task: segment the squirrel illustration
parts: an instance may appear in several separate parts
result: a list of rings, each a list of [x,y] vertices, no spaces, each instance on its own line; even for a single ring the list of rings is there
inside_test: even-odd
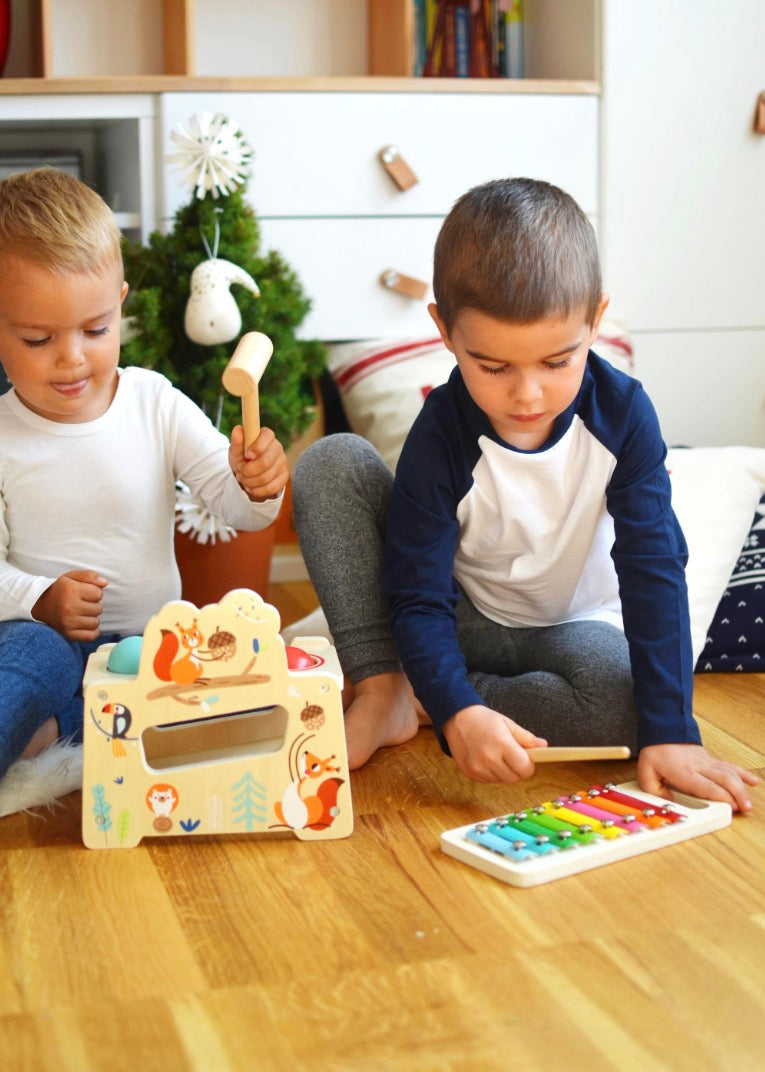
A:
[[[293,829],[309,828],[318,830],[329,828],[337,814],[337,794],[343,780],[330,776],[317,785],[317,781],[327,774],[335,774],[341,769],[333,765],[334,755],[322,759],[306,750],[303,755],[302,773],[298,770],[296,779],[288,785],[281,802],[275,802],[275,813],[280,822]]]
[[[204,637],[199,629],[196,617],[189,628],[185,628],[178,623],[176,625],[180,635],[180,640],[172,630],[161,629],[161,640],[153,661],[154,672],[161,681],[171,681],[181,685],[192,685],[202,676],[202,665],[196,653],[197,649],[204,643]],[[186,652],[178,658],[176,658],[182,645]]]

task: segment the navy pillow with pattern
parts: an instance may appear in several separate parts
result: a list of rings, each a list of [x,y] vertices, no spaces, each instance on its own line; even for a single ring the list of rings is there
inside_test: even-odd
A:
[[[696,665],[696,672],[765,672],[765,495],[755,513],[749,533],[745,540],[737,562],[709,629],[705,646]]]

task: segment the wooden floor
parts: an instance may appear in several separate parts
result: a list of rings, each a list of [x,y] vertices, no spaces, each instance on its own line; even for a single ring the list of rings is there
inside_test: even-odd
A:
[[[532,889],[512,888],[441,853],[438,838],[443,830],[522,807],[603,779],[623,782],[635,776],[633,762],[539,766],[536,778],[513,789],[479,785],[460,776],[426,729],[410,744],[380,753],[351,779],[356,826],[349,839],[308,843],[247,837],[148,839],[134,850],[85,850],[80,838],[80,793],[71,794],[53,816],[21,814],[0,819],[0,1065],[4,1072],[186,1072],[321,1070],[457,1070],[744,1072],[765,1069],[765,790],[755,791],[755,810],[722,831]],[[696,707],[708,745],[718,754],[765,775],[765,679],[733,674],[698,678]],[[294,584],[271,593],[286,625],[311,607],[309,586]]]

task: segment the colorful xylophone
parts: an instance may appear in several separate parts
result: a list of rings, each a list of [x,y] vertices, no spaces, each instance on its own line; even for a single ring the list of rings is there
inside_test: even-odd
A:
[[[722,828],[730,824],[733,813],[729,804],[702,800],[678,794],[673,802],[642,792],[636,782],[598,785],[513,813],[446,831],[441,836],[441,848],[445,853],[512,885],[524,887],[536,885],[604,865]]]

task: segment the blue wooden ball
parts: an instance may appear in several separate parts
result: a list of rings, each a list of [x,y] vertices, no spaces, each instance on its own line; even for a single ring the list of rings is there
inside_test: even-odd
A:
[[[137,675],[143,638],[141,635],[129,636],[117,642],[108,655],[107,668],[108,672],[131,675]]]

